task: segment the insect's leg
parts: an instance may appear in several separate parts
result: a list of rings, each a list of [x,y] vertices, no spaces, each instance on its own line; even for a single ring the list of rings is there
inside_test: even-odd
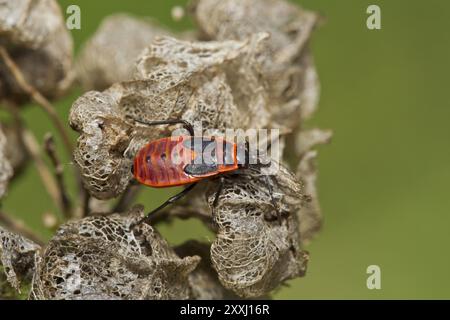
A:
[[[131,119],[136,122],[149,126],[160,125],[181,124],[182,124],[185,129],[189,132],[191,136],[194,136],[194,131],[193,127],[188,121],[180,119],[159,120],[157,121],[145,121],[131,117],[128,117]]]
[[[267,163],[262,163],[261,160],[261,151],[258,145],[258,155],[256,161],[256,163],[250,165],[255,168],[266,168],[271,166],[272,164],[272,159]],[[265,156],[267,157],[268,154],[272,147],[274,140],[267,140],[266,142],[267,144],[265,150]],[[246,140],[246,145],[247,153],[249,153],[249,148],[248,146],[249,142],[247,141]]]
[[[155,214],[156,213],[164,208],[168,205],[173,203],[180,199],[184,196],[195,187],[197,183],[193,183],[187,187],[183,190],[177,194],[171,197],[158,207],[150,212],[147,216],[142,219],[132,226],[132,228],[137,225],[144,223],[150,223],[152,219]]]
[[[224,177],[220,177],[219,179],[219,183],[212,206],[212,214],[213,224],[215,224],[216,212],[216,211],[218,204],[219,197],[222,191],[224,182]]]
[[[264,176],[268,191],[269,191],[271,203],[275,210],[276,210],[277,218],[277,219],[281,226],[281,214],[280,209],[275,200],[273,196],[273,190],[271,182],[272,182],[272,179],[269,179],[268,175],[264,175]]]
[[[216,191],[212,206],[212,224],[214,228],[217,228],[216,217],[216,212],[219,201],[219,198],[223,188],[224,178],[225,177],[220,177],[219,179],[217,191]]]

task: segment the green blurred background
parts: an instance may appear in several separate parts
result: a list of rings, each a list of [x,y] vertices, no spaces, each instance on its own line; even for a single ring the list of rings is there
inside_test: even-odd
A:
[[[277,299],[346,298],[362,299],[399,298],[450,298],[450,209],[449,183],[450,179],[450,111],[448,89],[450,46],[450,1],[436,0],[425,1],[303,0],[297,2],[306,8],[318,11],[326,18],[326,23],[314,34],[312,45],[322,86],[319,111],[308,125],[333,129],[335,134],[331,144],[320,148],[318,188],[325,221],[323,230],[308,248],[311,258],[307,276],[290,282],[274,294]],[[72,3],[81,6],[82,29],[72,31],[77,49],[96,29],[103,17],[116,12],[125,12],[152,17],[175,30],[184,30],[193,26],[188,17],[177,23],[171,19],[170,10],[174,5],[185,5],[185,1],[112,0],[106,1],[78,0],[60,0],[63,10]],[[3,205],[4,210],[19,217],[48,237],[52,234],[42,226],[41,214],[49,210],[56,211],[42,187],[35,168],[31,166],[11,187]],[[160,230],[174,245],[192,238],[211,241],[213,236],[197,222],[188,220],[162,226]],[[51,125],[38,107],[31,107],[23,110],[29,124],[40,140]],[[382,30],[371,31],[366,28],[366,8],[371,4],[380,5],[382,15]],[[168,191],[156,191],[146,188],[137,199],[149,209],[164,201]],[[373,264],[381,266],[381,290],[368,290],[366,286],[366,267]],[[77,88],[70,96],[57,103],[58,111],[65,120],[71,104],[82,92]],[[72,167],[66,158],[66,168]]]

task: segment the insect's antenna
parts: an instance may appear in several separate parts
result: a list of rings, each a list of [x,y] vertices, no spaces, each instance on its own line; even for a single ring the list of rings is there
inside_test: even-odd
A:
[[[170,119],[164,120],[150,121],[146,121],[138,119],[136,119],[128,115],[126,117],[138,123],[143,124],[149,126],[161,125],[182,124],[185,128],[190,134],[192,136],[194,136],[194,131],[193,127],[188,121],[181,119]]]

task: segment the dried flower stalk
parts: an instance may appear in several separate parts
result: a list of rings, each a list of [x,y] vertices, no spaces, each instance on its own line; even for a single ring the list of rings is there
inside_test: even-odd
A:
[[[24,129],[23,143],[39,168],[40,174],[51,196],[68,218],[75,214],[81,218],[62,225],[44,249],[29,240],[1,229],[0,256],[10,283],[19,289],[18,276],[32,275],[32,299],[209,299],[266,297],[287,280],[305,275],[309,255],[303,248],[321,227],[321,216],[316,187],[315,146],[330,141],[331,132],[316,129],[304,130],[303,121],[311,116],[317,105],[319,86],[314,64],[309,48],[309,40],[319,16],[281,0],[196,0],[190,9],[200,30],[189,34],[189,41],[147,22],[125,15],[114,15],[104,21],[95,35],[85,46],[77,64],[77,77],[85,88],[99,90],[86,92],[73,103],[68,123],[80,135],[72,155],[88,195],[76,202],[77,210],[71,210],[68,195],[63,182],[63,169],[55,151],[52,139],[47,136],[45,147],[55,169],[54,177],[43,162],[36,141],[28,130]],[[152,224],[176,217],[198,217],[217,235],[211,244],[189,241],[173,250],[152,226],[144,224],[132,228],[144,215],[144,207],[136,206],[128,210],[139,188],[131,184],[132,176],[130,169],[134,155],[148,141],[170,135],[177,126],[148,127],[134,120],[144,121],[180,119],[199,124],[210,134],[218,134],[229,128],[244,129],[280,128],[285,135],[280,140],[282,155],[296,156],[298,164],[295,175],[280,159],[280,170],[269,177],[256,167],[224,176],[222,186],[215,180],[202,181],[191,195],[153,217]],[[12,84],[40,104],[53,120],[63,138],[67,150],[72,152],[71,142],[45,91],[34,83],[33,73],[9,47],[0,47],[4,65],[0,65],[0,76],[8,84],[3,92],[0,80],[0,94],[11,94]],[[8,39],[26,48],[34,47],[45,51],[52,28],[33,16],[35,7],[28,0],[20,0],[16,11],[31,13],[26,20],[40,29],[33,33],[28,24],[18,24],[7,31]],[[7,217],[3,220],[13,229],[38,241],[35,236]],[[0,142],[0,166],[9,162]],[[0,7],[0,31],[6,29]],[[62,78],[70,79],[68,69],[63,68]],[[52,8],[54,1],[44,0],[44,4]],[[59,47],[63,53],[68,48],[66,42]],[[115,208],[111,210],[109,199],[115,199]],[[6,174],[3,179],[5,187],[11,176]],[[117,47],[128,48],[118,52]]]
[[[49,99],[58,98],[68,91],[73,81],[72,63],[73,45],[69,30],[65,26],[65,19],[58,4],[55,0],[3,0],[0,9],[0,29],[2,44],[17,65],[17,69],[23,73],[24,80],[39,93]],[[0,97],[4,100],[21,104],[29,100],[30,95],[21,84],[17,83],[17,77],[11,75],[9,69],[0,63]]]

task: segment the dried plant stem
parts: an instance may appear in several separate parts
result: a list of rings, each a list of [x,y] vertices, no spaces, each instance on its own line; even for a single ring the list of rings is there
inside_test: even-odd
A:
[[[34,136],[29,130],[23,129],[22,132],[22,136],[24,143],[25,147],[32,158],[37,168],[38,173],[48,193],[58,208],[62,211],[64,211],[63,207],[64,207],[59,190],[58,185],[53,176],[49,170],[41,156],[39,144]]]
[[[20,69],[12,59],[7,51],[4,47],[0,46],[0,55],[8,68],[15,79],[18,85],[47,113],[53,123],[60,134],[64,143],[67,152],[70,158],[72,156],[72,152],[73,148],[72,143],[68,134],[65,127],[61,121],[53,105],[38,91],[34,87],[28,83]]]
[[[89,213],[90,209],[89,205],[90,203],[90,196],[88,192],[84,191],[83,195],[80,198],[83,200],[82,215],[84,217],[88,216],[90,212]]]
[[[20,234],[25,237],[31,240],[37,244],[42,246],[46,243],[45,242],[40,236],[35,233],[30,229],[21,221],[16,219],[8,214],[4,213],[5,212],[0,211],[0,223],[1,223],[11,231]]]
[[[0,46],[0,55],[13,76],[20,87],[46,112],[61,136],[63,144],[70,159],[72,159],[73,146],[69,135],[59,117],[54,107],[41,93],[28,83],[20,69],[10,56],[6,49],[2,46]],[[79,191],[79,201],[84,204],[89,202],[89,195],[82,184],[81,177],[79,170],[76,169],[75,176]],[[82,207],[78,208],[72,212],[72,216],[86,216],[88,212],[88,206],[84,205]]]
[[[135,200],[141,189],[139,185],[129,185],[118,201],[113,210],[113,212],[122,212],[128,210],[133,201]]]
[[[56,182],[58,186],[59,194],[59,200],[61,204],[63,213],[67,220],[71,217],[71,203],[65,186],[63,172],[63,166],[56,152],[55,143],[54,139],[51,133],[47,133],[44,140],[44,146],[47,153],[55,169],[55,174]]]

